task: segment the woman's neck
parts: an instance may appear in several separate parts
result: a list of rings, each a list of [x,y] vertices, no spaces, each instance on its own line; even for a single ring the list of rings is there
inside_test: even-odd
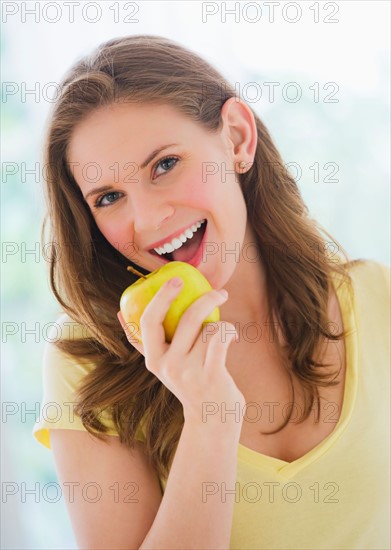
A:
[[[262,260],[259,256],[254,254],[256,239],[254,234],[249,224],[247,224],[242,250],[250,250],[251,245],[251,256],[247,259],[245,254],[240,254],[240,259],[231,278],[223,287],[230,293],[227,302],[220,307],[221,320],[234,323],[236,322],[243,323],[253,322],[262,323],[266,321],[268,310],[268,299],[266,287],[266,276]]]

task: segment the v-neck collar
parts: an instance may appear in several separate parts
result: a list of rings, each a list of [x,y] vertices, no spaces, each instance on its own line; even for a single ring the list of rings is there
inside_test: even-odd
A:
[[[332,272],[332,281],[339,303],[343,324],[346,331],[345,346],[345,384],[341,415],[333,431],[310,451],[292,462],[287,462],[283,460],[260,453],[238,443],[238,463],[245,462],[279,476],[288,478],[293,476],[301,470],[312,463],[325,453],[342,435],[349,423],[353,412],[356,399],[358,382],[358,354],[357,331],[354,297],[349,290],[349,285],[345,284],[338,285],[340,274]]]

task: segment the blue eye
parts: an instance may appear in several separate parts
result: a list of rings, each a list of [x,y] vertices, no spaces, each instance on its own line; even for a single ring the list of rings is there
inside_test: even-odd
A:
[[[98,197],[94,205],[94,206],[98,208],[101,207],[105,207],[116,202],[116,200],[110,201],[112,200],[108,200],[109,204],[102,204],[103,199],[114,195],[118,195],[121,193],[117,192],[111,192],[107,193]]]
[[[110,192],[99,196],[96,200],[94,204],[96,208],[106,207],[111,205],[118,201],[119,195],[123,195],[123,193],[117,192]],[[157,177],[166,173],[172,169],[175,165],[179,159],[179,158],[171,156],[167,156],[159,161],[154,167],[154,174],[157,167],[161,166],[163,167],[169,161],[176,161],[163,171],[163,173],[158,175]],[[107,204],[103,204],[103,200],[106,200],[107,197]],[[110,200],[109,196],[110,197],[114,197],[112,196],[117,197],[113,199],[115,200]]]
[[[160,160],[155,166],[155,168],[160,166],[161,164],[162,166],[169,161],[173,160],[175,161],[173,165],[163,172],[164,173],[165,173],[171,170],[174,165],[175,167],[175,165],[179,159],[177,157],[169,156]],[[154,171],[155,173],[155,170]]]

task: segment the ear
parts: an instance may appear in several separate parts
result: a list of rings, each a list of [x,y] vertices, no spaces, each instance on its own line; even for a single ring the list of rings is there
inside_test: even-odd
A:
[[[255,156],[258,136],[254,115],[248,105],[241,99],[237,97],[232,97],[225,102],[221,110],[221,115],[223,123],[222,133],[228,147],[236,171],[239,171],[239,163],[244,161],[246,164],[245,172],[251,167]]]

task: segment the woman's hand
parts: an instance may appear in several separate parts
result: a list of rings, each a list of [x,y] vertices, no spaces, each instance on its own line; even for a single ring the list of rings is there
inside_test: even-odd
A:
[[[240,431],[243,418],[242,412],[245,405],[245,399],[226,368],[226,358],[229,345],[236,333],[234,325],[226,322],[208,323],[200,329],[207,315],[228,298],[215,289],[208,292],[199,298],[185,311],[180,320],[171,343],[166,343],[163,322],[172,301],[179,293],[184,284],[178,287],[171,283],[176,279],[168,281],[160,288],[143,312],[140,321],[143,345],[136,341],[128,330],[120,312],[118,317],[130,343],[144,356],[146,366],[181,402],[183,406],[185,421],[197,424],[205,423],[212,427],[235,426]],[[235,410],[240,411],[240,415],[231,413]],[[211,324],[216,330],[211,334]]]

